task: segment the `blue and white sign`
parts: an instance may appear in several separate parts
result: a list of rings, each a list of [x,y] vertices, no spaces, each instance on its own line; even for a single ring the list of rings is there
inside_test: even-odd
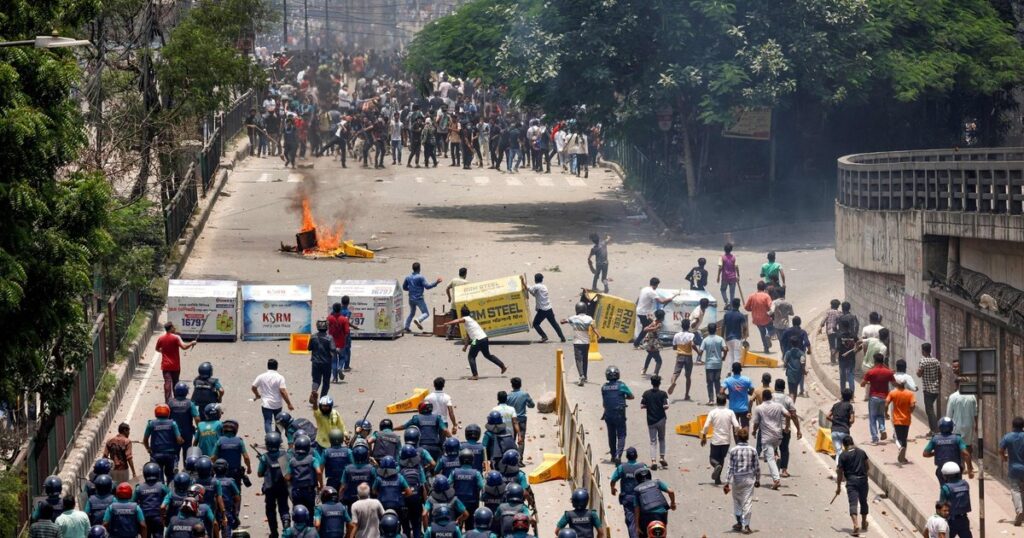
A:
[[[310,285],[247,285],[242,287],[243,340],[288,340],[292,333],[308,334],[312,333],[312,294]]]

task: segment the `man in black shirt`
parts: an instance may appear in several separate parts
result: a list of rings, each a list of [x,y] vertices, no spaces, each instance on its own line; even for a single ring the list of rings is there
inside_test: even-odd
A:
[[[657,470],[659,460],[663,469],[668,467],[665,457],[666,444],[665,435],[667,417],[665,412],[668,408],[668,394],[660,389],[662,379],[660,375],[655,375],[650,378],[652,388],[644,392],[641,399],[641,408],[646,410],[646,415],[650,440],[651,470]],[[660,456],[660,459],[656,461],[656,456]]]
[[[842,400],[834,404],[826,417],[831,423],[831,437],[836,455],[837,464],[842,451],[844,438],[850,435],[850,429],[855,420],[854,408],[852,404],[853,392],[850,388],[842,389],[841,396]]]
[[[690,272],[686,275],[685,280],[689,282],[690,288],[692,290],[704,291],[707,284],[708,272],[705,268],[706,262],[705,258],[702,257],[698,259],[698,265],[692,268]]]
[[[868,505],[867,501],[868,489],[867,475],[869,466],[868,455],[862,450],[855,446],[851,436],[847,435],[843,438],[843,452],[839,455],[837,469],[837,485],[836,496],[840,493],[841,485],[845,478],[851,519],[853,524],[852,536],[859,536],[859,532],[867,530]],[[858,522],[858,502],[860,507],[860,522]]]
[[[590,251],[587,259],[590,270],[594,276],[591,289],[596,291],[599,279],[603,285],[604,292],[608,293],[609,289],[608,284],[608,245],[611,239],[611,235],[606,235],[602,241],[596,233],[591,233],[590,238],[594,245]]]

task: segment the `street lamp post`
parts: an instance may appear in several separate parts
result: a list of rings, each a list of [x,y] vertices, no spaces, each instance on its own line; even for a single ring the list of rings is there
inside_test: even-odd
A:
[[[308,5],[308,0],[303,0],[304,14],[304,47],[307,52],[309,49],[309,28]]]
[[[282,49],[287,48],[288,44],[288,19],[287,0],[283,0],[283,38]]]
[[[49,36],[36,36],[36,38],[29,40],[5,41],[0,41],[0,48],[9,47],[21,47],[32,46],[36,48],[43,49],[69,48],[83,46],[93,46],[92,42],[87,40],[77,40],[72,38],[62,37],[55,33]]]

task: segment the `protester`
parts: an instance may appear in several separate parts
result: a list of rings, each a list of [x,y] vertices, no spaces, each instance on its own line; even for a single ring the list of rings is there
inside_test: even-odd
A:
[[[666,448],[665,432],[667,417],[666,412],[669,406],[668,394],[660,389],[662,378],[656,374],[650,378],[651,388],[643,393],[641,399],[641,408],[645,410],[650,441],[651,469],[657,471],[659,461],[663,468],[667,468],[668,464],[665,458]]]
[[[917,372],[917,376],[921,379],[924,396],[924,404],[929,426],[929,432],[932,436],[937,430],[937,424],[939,416],[939,407],[940,389],[942,377],[942,370],[939,360],[931,355],[932,347],[930,343],[926,342],[921,344],[921,356]]]
[[[475,380],[479,379],[476,363],[476,358],[480,353],[488,360],[498,366],[502,375],[508,370],[504,363],[490,352],[488,336],[473,317],[471,310],[464,304],[460,310],[461,317],[446,323],[446,327],[461,324],[465,324],[468,341],[463,347],[463,351],[469,348],[468,359],[472,375],[469,380]]]
[[[636,313],[640,324],[640,331],[633,343],[634,349],[639,349],[643,340],[648,333],[643,330],[653,321],[657,305],[663,305],[672,301],[678,294],[668,297],[663,298],[658,295],[657,290],[661,280],[655,277],[650,279],[649,285],[641,290],[637,303]]]
[[[837,453],[836,496],[840,493],[842,484],[845,480],[849,505],[850,515],[853,525],[852,535],[857,536],[868,528],[868,515],[869,511],[868,496],[868,479],[869,459],[865,451],[854,445],[853,438],[849,435],[845,435],[842,439],[842,451]]]
[[[753,409],[750,424],[754,435],[760,434],[763,449],[762,455],[768,466],[773,482],[772,489],[779,489],[781,482],[777,458],[779,458],[785,419],[792,417],[782,404],[772,401],[773,395],[772,390],[765,390],[763,394],[764,402]]]
[[[836,364],[838,359],[837,351],[838,347],[838,320],[841,314],[840,308],[841,302],[837,299],[830,300],[830,307],[827,311],[819,326],[818,335],[823,333],[827,336],[830,353],[830,364]]]
[[[978,404],[976,395],[961,394],[959,378],[956,383],[956,390],[948,397],[945,417],[951,418],[954,424],[953,433],[960,436],[967,447],[967,452],[971,457],[965,459],[966,469],[970,477],[974,478],[973,457],[973,448],[977,438],[977,426]],[[953,367],[959,367],[957,362]],[[954,505],[953,509],[954,513],[956,509]]]
[[[573,345],[574,361],[577,369],[578,377],[577,385],[582,386],[586,383],[588,370],[590,340],[594,321],[587,313],[588,308],[586,302],[576,302],[575,309],[575,315],[561,321],[562,324],[569,324],[573,329]]]
[[[734,412],[726,406],[727,398],[722,394],[717,394],[716,399],[716,407],[709,412],[700,434],[701,446],[705,446],[708,440],[707,435],[708,429],[712,432],[709,458],[710,464],[713,469],[711,476],[716,486],[721,484],[721,473],[733,439],[735,431],[739,430],[740,425]]]
[[[332,305],[331,312],[327,317],[328,331],[334,346],[334,354],[331,365],[331,382],[337,383],[345,379],[345,371],[350,370],[345,352],[350,349],[350,340],[351,326],[350,319],[343,311],[343,304],[339,302]],[[347,303],[348,296],[344,296],[343,301]]]
[[[173,387],[179,382],[181,369],[180,356],[180,350],[187,350],[195,347],[196,341],[185,344],[177,333],[177,329],[173,323],[168,322],[164,324],[165,334],[158,338],[156,344],[156,351],[161,353],[161,370],[164,381],[164,401],[171,400]]]
[[[422,324],[430,315],[424,297],[424,292],[435,287],[443,281],[439,276],[433,283],[427,281],[420,273],[420,263],[415,261],[412,265],[412,273],[404,279],[402,289],[408,293],[408,302],[410,309],[409,315],[406,320],[404,329],[406,333],[411,332],[410,324],[414,322],[419,330],[424,330]],[[418,308],[421,314],[417,319],[416,312]]]
[[[868,392],[869,398],[869,428],[873,444],[877,444],[879,440],[887,440],[885,425],[886,417],[885,400],[890,391],[890,386],[894,381],[894,373],[884,364],[885,358],[882,353],[876,353],[874,357],[874,367],[866,372],[861,383],[862,388],[870,385]]]
[[[685,373],[685,390],[684,401],[690,401],[691,378],[694,361],[693,357],[695,344],[699,344],[694,333],[690,331],[690,319],[683,319],[681,322],[681,330],[673,336],[672,343],[676,353],[676,362],[670,386],[668,390],[668,394],[673,394],[677,381],[681,373]]]
[[[771,307],[772,299],[766,291],[766,284],[762,281],[757,282],[757,291],[748,297],[744,306],[744,309],[751,313],[751,320],[758,329],[762,344],[764,353],[771,353],[772,317],[768,314]]]
[[[841,390],[841,400],[833,405],[826,417],[831,424],[831,437],[838,464],[838,458],[843,450],[843,439],[850,435],[852,426],[856,418],[852,401],[854,395],[852,390],[847,388]]]
[[[90,524],[89,517],[82,511],[76,509],[76,498],[72,495],[68,495],[62,498],[62,513],[57,517],[55,522],[60,531],[61,538],[86,538],[90,528]]]
[[[722,321],[724,339],[728,354],[725,359],[723,366],[727,371],[731,371],[732,364],[738,363],[742,360],[743,352],[743,343],[748,337],[748,323],[747,316],[740,311],[742,301],[738,298],[733,298],[727,308]]]
[[[894,384],[895,388],[885,398],[886,409],[891,405],[893,427],[897,445],[899,449],[897,461],[902,464],[909,463],[906,457],[906,453],[908,441],[908,434],[911,423],[913,410],[916,404],[914,393],[906,389],[905,383],[898,380]]]
[[[725,494],[733,493],[734,514],[736,521],[732,528],[736,532],[747,534],[753,533],[750,525],[755,484],[759,481],[760,471],[759,459],[756,450],[748,444],[749,434],[747,429],[743,427],[736,430],[736,445],[728,451],[729,465],[726,469],[724,490]]]
[[[136,476],[130,434],[131,429],[129,424],[123,422],[118,425],[118,433],[109,439],[104,445],[102,457],[110,459],[113,463],[113,469],[110,474],[113,480],[118,483],[127,481]],[[188,444],[191,444],[192,435],[188,435]]]
[[[642,346],[646,354],[642,371],[642,375],[647,375],[647,370],[652,359],[655,361],[655,367],[654,374],[659,375],[663,360],[660,353],[661,345],[659,337],[659,333],[664,325],[665,310],[658,310],[654,312],[654,320],[643,328],[641,332],[643,336]]]
[[[429,394],[425,397],[424,402],[431,404],[433,414],[443,417],[447,417],[451,422],[451,431],[453,435],[458,433],[458,422],[455,414],[454,407],[451,396],[444,392],[446,381],[444,377],[438,377],[433,380],[434,391]]]
[[[762,265],[760,271],[760,276],[765,284],[772,284],[773,282],[777,282],[783,287],[785,287],[785,275],[781,265],[776,262],[776,254],[773,250],[767,253],[767,262]]]
[[[707,405],[714,405],[714,400],[715,396],[720,390],[721,374],[722,372],[725,343],[723,339],[717,335],[717,323],[710,323],[708,326],[708,336],[703,339],[699,346],[699,353],[704,359],[705,374],[708,397]],[[737,362],[732,365],[738,365],[741,364]]]
[[[542,327],[543,321],[548,321],[553,327],[561,342],[565,342],[565,338],[553,312],[547,287],[543,282],[545,276],[539,272],[534,275],[534,284],[528,287],[528,291],[534,298],[535,302],[536,312],[532,325],[535,331],[541,336],[540,343],[548,342],[548,338]]]
[[[704,291],[708,280],[708,272],[705,268],[706,264],[706,258],[700,257],[697,263],[684,278],[689,284],[691,290],[695,290]]]
[[[507,396],[507,405],[511,406],[515,411],[516,429],[518,432],[518,440],[519,452],[523,454],[525,447],[527,424],[527,408],[535,408],[536,404],[528,392],[522,390],[522,380],[518,377],[513,377],[510,381],[512,390]]]
[[[267,361],[267,371],[256,377],[251,386],[253,397],[252,401],[261,401],[265,434],[275,430],[274,422],[282,410],[283,405],[287,405],[289,411],[294,411],[286,386],[285,378],[277,372],[278,366],[277,360],[272,358]]]
[[[724,245],[724,254],[719,258],[716,282],[721,284],[720,289],[724,304],[732,304],[736,296],[736,289],[739,283],[740,273],[736,257],[732,254],[733,246],[730,242]]]
[[[753,393],[753,385],[750,379],[741,373],[743,368],[740,363],[733,363],[732,368],[732,374],[728,377],[721,381],[721,387],[722,393],[726,395],[729,401],[729,407],[736,415],[741,425],[745,427],[748,425],[751,417],[750,406],[750,397]]]
[[[1015,512],[1014,525],[1020,527],[1024,522],[1024,499],[1022,499],[1022,491],[1024,491],[1024,417],[1017,416],[1013,418],[1012,425],[1013,431],[1005,435],[1000,441],[999,448],[1002,461],[1007,464],[1007,476],[1011,493],[1011,497]]]

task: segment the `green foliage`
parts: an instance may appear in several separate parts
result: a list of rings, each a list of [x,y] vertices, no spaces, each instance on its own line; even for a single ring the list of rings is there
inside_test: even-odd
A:
[[[0,49],[0,264],[0,323],[8,334],[0,346],[0,397],[11,400],[23,390],[45,394],[44,414],[60,413],[66,406],[75,371],[91,351],[81,298],[91,290],[93,261],[112,246],[107,229],[111,199],[110,188],[100,175],[82,173],[62,174],[63,169],[74,160],[86,140],[77,104],[69,98],[73,87],[79,84],[79,70],[71,51],[17,47]],[[10,39],[36,35],[61,26],[76,27],[96,10],[93,1],[60,2],[44,1],[9,3],[0,17],[0,35]]]
[[[116,290],[124,288],[144,289],[159,272],[159,266],[166,250],[160,212],[155,203],[146,199],[141,199],[131,204],[111,211],[109,228],[112,238],[112,248],[107,251],[99,262],[104,290]]]
[[[91,417],[96,415],[106,408],[110,401],[114,389],[117,383],[117,378],[111,371],[105,371],[101,378],[95,394],[89,406],[88,412]]]
[[[7,536],[15,536],[19,525],[20,504],[19,497],[25,488],[24,481],[20,475],[21,470],[9,470],[0,471],[0,535]]]

